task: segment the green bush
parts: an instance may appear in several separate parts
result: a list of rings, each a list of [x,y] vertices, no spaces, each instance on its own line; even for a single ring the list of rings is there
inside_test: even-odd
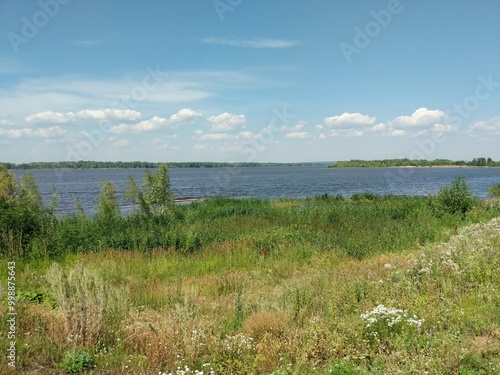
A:
[[[61,368],[68,373],[78,373],[85,370],[92,368],[94,365],[94,360],[90,354],[78,348],[74,348],[66,352],[65,356],[61,364]]]
[[[498,185],[495,185],[489,188],[489,190],[488,190],[491,195],[495,195],[500,196],[500,184],[496,184]]]
[[[460,214],[463,216],[477,205],[477,200],[473,195],[468,185],[462,176],[458,176],[452,183],[450,186],[440,188],[436,200],[437,207],[438,212],[452,214],[450,215]]]

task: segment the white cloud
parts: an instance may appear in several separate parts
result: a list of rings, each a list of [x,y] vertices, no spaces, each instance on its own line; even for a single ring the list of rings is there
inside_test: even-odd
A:
[[[306,125],[306,121],[300,121],[295,124],[296,125],[290,126],[284,125],[282,128],[283,131],[288,132],[297,132],[301,130]]]
[[[234,136],[230,134],[224,133],[208,133],[204,134],[198,134],[197,139],[205,141],[207,140],[212,141],[218,141],[225,140],[234,139]]]
[[[404,130],[400,129],[392,129],[385,135],[393,137],[403,136],[407,134],[408,133]]]
[[[161,150],[169,150],[169,151],[173,150],[177,150],[181,147],[170,145],[165,139],[159,138],[155,138],[152,142],[156,149]]]
[[[335,137],[359,137],[363,136],[364,132],[359,130],[353,129],[337,129],[335,130],[331,130],[330,135],[330,136]]]
[[[322,133],[317,137],[320,139],[325,139],[328,137],[323,133]]]
[[[197,117],[202,115],[202,114],[193,110],[189,108],[183,108],[176,113],[170,116],[170,121],[173,123],[192,123],[196,118]]]
[[[215,132],[226,132],[235,130],[239,128],[244,128],[246,123],[246,119],[245,115],[236,115],[225,112],[219,115],[207,118],[207,121],[212,124],[210,129]]]
[[[412,138],[425,137],[429,135],[429,130],[421,130],[417,132],[412,134]]]
[[[141,113],[137,111],[128,109],[126,110],[116,109],[112,109],[108,108],[106,109],[102,109],[94,110],[88,109],[80,111],[76,114],[78,119],[87,120],[92,120],[101,121],[105,120],[116,121],[116,120],[123,121],[135,121],[141,118]]]
[[[113,109],[107,108],[109,109],[87,109],[76,112],[78,113],[69,112],[65,113],[49,111],[39,112],[25,117],[25,121],[31,123],[54,123],[61,124],[71,122],[77,120],[90,120],[101,121],[108,120],[113,121],[117,120],[124,121],[135,121],[141,118],[141,113],[137,111],[126,109],[128,110]]]
[[[76,116],[73,112],[64,113],[49,111],[45,111],[43,112],[35,113],[35,114],[25,117],[25,121],[30,123],[33,122],[56,123],[60,124],[70,122],[75,120]]]
[[[315,129],[320,130],[324,129],[323,128],[323,125],[319,124],[315,126]]]
[[[441,120],[446,116],[444,112],[440,110],[430,110],[423,107],[418,109],[409,116],[400,116],[391,121],[391,124],[395,125],[412,126],[417,126],[428,125],[439,122]]]
[[[154,117],[148,120],[141,121],[141,122],[135,125],[130,126],[130,130],[131,129],[138,132],[144,132],[158,130],[163,127],[167,127],[169,125],[169,121],[166,119],[161,117],[155,116]]]
[[[434,124],[431,128],[430,130],[435,133],[438,133],[453,132],[457,130],[457,126],[452,125],[448,124]]]
[[[66,133],[66,131],[58,126],[54,126],[49,128],[26,128],[4,129],[0,128],[0,136],[4,136],[10,138],[19,138],[23,137],[32,138],[52,138],[60,136]]]
[[[308,132],[292,132],[285,135],[285,138],[301,138],[299,139],[310,138],[311,136],[312,135]]]
[[[379,132],[390,130],[391,127],[388,125],[384,123],[380,123],[374,126],[373,125],[372,131]]]
[[[477,121],[468,127],[467,133],[471,136],[490,135],[500,135],[500,116],[498,116],[486,121]]]
[[[360,113],[348,113],[346,112],[338,116],[328,117],[324,119],[324,123],[330,127],[337,126],[341,127],[344,126],[351,126],[355,125],[357,126],[370,125],[374,123],[376,119],[375,117],[371,117],[367,115],[364,115]]]
[[[12,121],[8,120],[0,120],[0,126],[11,126],[15,124]]]
[[[227,38],[222,38],[211,37],[207,38],[201,39],[202,42],[208,44],[220,44],[230,46],[240,47],[257,48],[284,48],[293,47],[299,45],[299,41],[293,40],[274,39],[266,38],[243,39]]]
[[[245,140],[253,139],[255,136],[255,134],[253,132],[249,131],[242,131],[239,133],[239,137]]]
[[[121,124],[110,127],[110,132],[115,134],[119,134],[127,132],[130,128],[130,126],[126,124],[122,123]]]
[[[167,129],[174,130],[178,125],[186,123],[192,123],[196,117],[200,116],[201,114],[189,108],[183,108],[176,113],[170,116],[169,119],[157,116],[155,116],[148,120],[145,120],[133,125],[129,125],[124,123],[110,127],[110,132],[117,134],[129,132],[145,132],[154,131],[162,129]]]
[[[395,129],[391,123],[385,124],[387,123],[380,123],[374,126],[370,129],[374,132],[377,132],[382,133],[383,136],[390,137],[394,137],[403,136],[407,134],[407,131],[403,129]]]

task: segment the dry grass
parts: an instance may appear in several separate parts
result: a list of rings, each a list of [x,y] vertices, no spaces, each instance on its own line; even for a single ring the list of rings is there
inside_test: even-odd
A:
[[[46,276],[64,319],[64,326],[69,339],[84,346],[96,345],[101,339],[113,341],[117,328],[114,323],[118,322],[128,306],[128,299],[126,290],[113,288],[106,282],[98,272],[92,271],[78,264],[72,269],[66,272],[59,264],[55,263],[49,269]]]
[[[269,338],[273,337],[279,339],[283,337],[287,329],[288,317],[286,313],[282,311],[273,312],[271,311],[262,311],[264,312],[259,312],[249,315],[245,320],[242,327],[243,332],[244,332],[257,341],[260,341],[265,335]]]

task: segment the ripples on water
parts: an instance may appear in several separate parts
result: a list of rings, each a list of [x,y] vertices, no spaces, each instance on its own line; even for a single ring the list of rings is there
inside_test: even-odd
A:
[[[488,197],[487,191],[490,186],[500,183],[500,168],[359,168],[337,169],[322,167],[293,167],[170,168],[171,186],[176,198],[194,197],[199,198],[218,196],[242,198],[254,197],[267,199],[286,198],[304,198],[326,193],[333,195],[339,194],[348,197],[355,193],[369,192],[381,195],[435,195],[441,187],[449,184],[459,175],[464,176],[475,196],[482,198]],[[34,170],[30,171],[37,182],[45,204],[49,204],[51,197],[51,186],[54,185],[60,196],[59,212],[74,212],[74,201],[77,197],[81,202],[85,211],[91,214],[97,205],[101,182],[107,180],[116,184],[122,209],[126,212],[130,206],[123,200],[122,192],[126,187],[127,176],[132,175],[139,184],[144,174],[142,169],[68,169],[64,170]],[[15,170],[18,177],[25,171]]]

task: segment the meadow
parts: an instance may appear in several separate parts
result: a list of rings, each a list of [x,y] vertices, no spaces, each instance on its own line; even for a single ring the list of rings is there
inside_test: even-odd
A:
[[[19,185],[0,189],[0,243],[4,265],[0,271],[2,281],[8,278],[7,261],[15,261],[17,325],[17,373],[160,374],[467,374],[495,374],[500,372],[500,256],[500,204],[485,204],[471,196],[464,181],[459,179],[433,197],[378,196],[362,192],[349,198],[325,195],[302,199],[273,200],[216,198],[190,204],[161,206],[147,194],[135,194],[137,206],[133,213],[124,217],[116,210],[112,186],[104,184],[98,213],[90,218],[81,212],[59,218],[39,203],[34,185],[27,176]],[[0,343],[7,349],[9,325],[5,318],[0,322]],[[5,317],[8,310],[6,287],[2,288],[1,314]],[[7,373],[4,361],[0,372]],[[150,186],[156,185],[151,174]]]

